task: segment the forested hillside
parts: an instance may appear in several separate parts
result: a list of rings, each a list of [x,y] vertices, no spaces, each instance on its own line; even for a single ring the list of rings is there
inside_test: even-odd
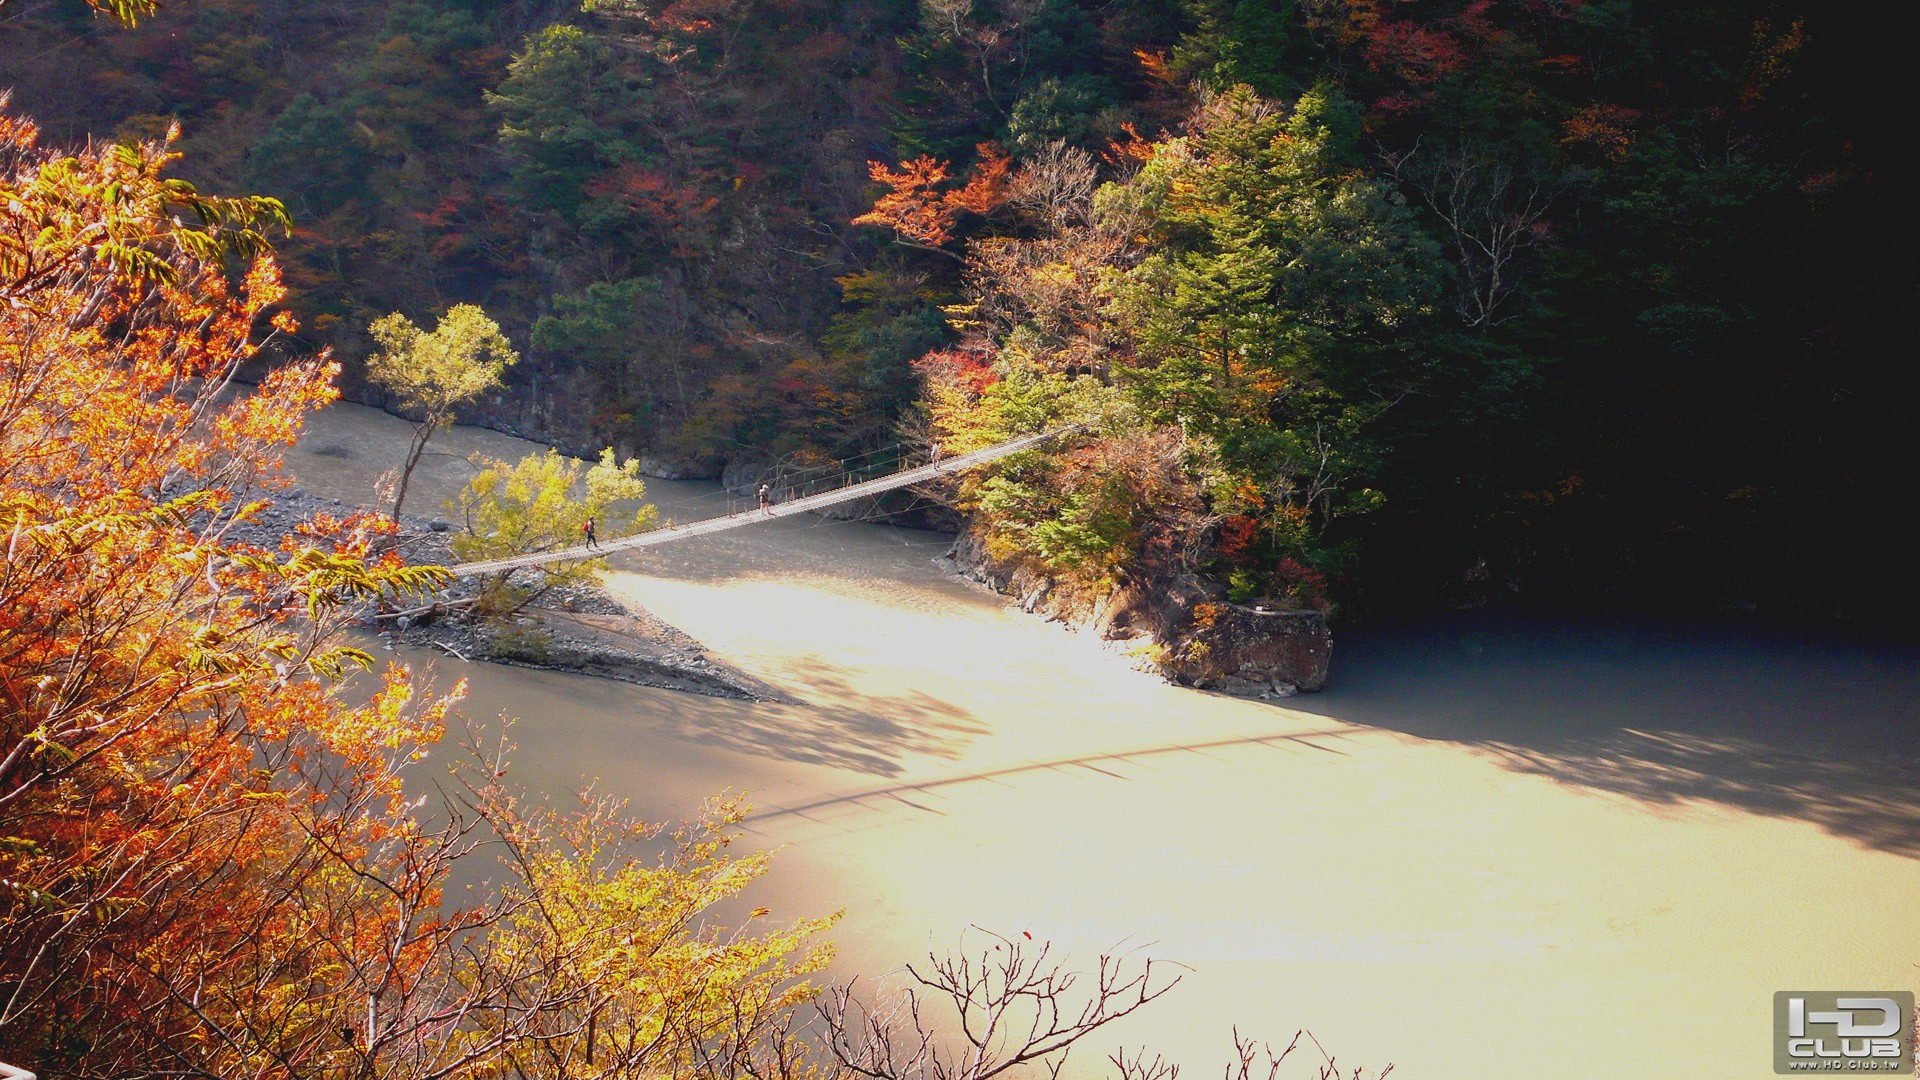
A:
[[[333,346],[353,387],[374,318],[480,303],[528,356],[489,418],[579,447],[613,444],[714,474],[726,462],[850,456],[909,436],[957,448],[1068,417],[1092,422],[1096,435],[1062,454],[1024,459],[955,493],[992,551],[1093,583],[1198,569],[1245,597],[1363,609],[1521,597],[1887,615],[1912,597],[1889,524],[1899,502],[1900,322],[1914,304],[1912,252],[1884,131],[1873,126],[1874,31],[1804,1],[1393,0],[586,0],[177,0],[133,30],[112,32],[78,0],[14,0],[0,10],[0,82],[55,143],[154,136],[179,119],[190,177],[206,189],[282,198],[294,225],[279,247],[306,348]]]

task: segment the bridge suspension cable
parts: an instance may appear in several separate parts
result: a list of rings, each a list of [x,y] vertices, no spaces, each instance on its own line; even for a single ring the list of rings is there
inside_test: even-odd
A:
[[[1066,425],[870,480],[775,504],[765,511],[754,509],[665,527],[595,544],[592,549],[579,545],[518,556],[451,565],[446,568],[463,577],[534,567],[557,562],[595,558],[612,552],[639,549],[690,537],[712,534],[776,518],[789,517],[946,476],[1029,449],[1081,429],[1081,425]]]

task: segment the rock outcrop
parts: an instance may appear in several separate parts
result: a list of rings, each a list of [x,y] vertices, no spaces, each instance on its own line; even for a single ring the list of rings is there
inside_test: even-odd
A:
[[[1316,691],[1324,686],[1333,645],[1323,613],[1313,610],[1275,610],[1261,606],[1215,602],[1196,606],[1193,622],[1163,664],[1177,679],[1202,688],[1245,694],[1287,696],[1297,690]]]
[[[1138,653],[1175,681],[1200,688],[1255,697],[1280,697],[1324,687],[1332,652],[1332,638],[1323,612],[1283,608],[1261,603],[1232,604],[1223,586],[1189,573],[1156,580],[1127,581],[1112,589],[1093,591],[1053,577],[1034,565],[994,559],[974,536],[963,532],[941,559],[955,573],[1015,599],[1022,610],[1058,621],[1109,640],[1136,642]]]

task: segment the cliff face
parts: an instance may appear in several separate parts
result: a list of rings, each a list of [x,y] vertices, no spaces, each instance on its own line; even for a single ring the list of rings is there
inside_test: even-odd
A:
[[[1182,684],[1248,696],[1275,697],[1324,687],[1333,643],[1323,612],[1281,609],[1228,602],[1224,587],[1191,574],[1160,580],[1130,581],[1105,592],[1092,592],[1059,580],[1032,566],[994,560],[976,538],[964,532],[942,558],[955,573],[1016,599],[1023,610],[1065,623],[1110,640],[1139,641],[1162,672]]]

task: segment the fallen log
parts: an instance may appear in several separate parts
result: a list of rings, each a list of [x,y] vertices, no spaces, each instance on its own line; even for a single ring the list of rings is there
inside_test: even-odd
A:
[[[420,616],[437,616],[472,606],[479,598],[466,598],[461,600],[438,602],[401,611],[378,613],[372,617],[376,620],[396,620],[402,618],[411,619]]]

